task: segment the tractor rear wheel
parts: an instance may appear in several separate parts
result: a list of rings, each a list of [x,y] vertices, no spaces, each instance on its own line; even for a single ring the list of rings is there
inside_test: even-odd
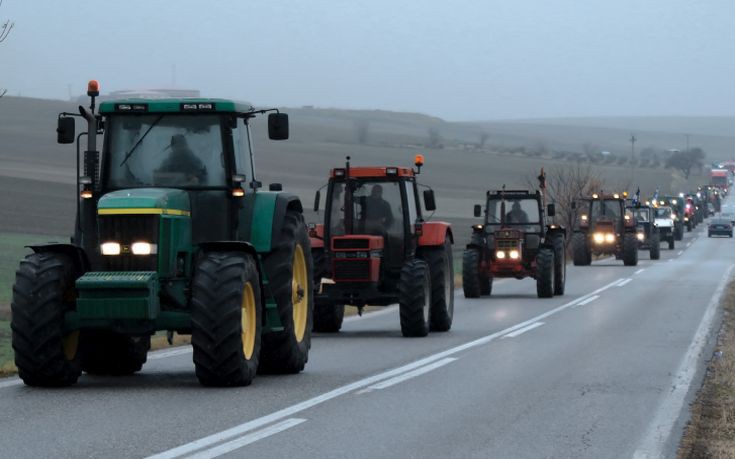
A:
[[[649,241],[649,252],[651,260],[656,260],[660,259],[660,234],[657,232],[652,232]]]
[[[463,254],[463,268],[462,272],[463,290],[465,298],[479,298],[481,294],[480,281],[480,251],[476,248],[467,248]]]
[[[64,333],[64,313],[74,307],[74,276],[73,264],[69,257],[54,253],[34,253],[27,256],[21,263],[16,273],[11,310],[12,346],[15,352],[15,362],[21,379],[29,386],[67,386],[75,383],[81,373],[79,354],[79,331]]]
[[[668,249],[670,250],[674,250],[675,248],[675,238],[674,236],[670,236],[670,237],[668,240]]]
[[[404,264],[401,271],[399,285],[399,307],[401,330],[404,337],[423,337],[428,335],[431,317],[431,295],[432,289],[429,265],[422,259],[411,259]]]
[[[622,255],[623,261],[625,266],[636,266],[638,262],[638,241],[636,235],[633,233],[627,233],[623,235],[623,242]]]
[[[341,304],[334,305],[330,304],[328,305],[315,305],[314,308],[313,331],[323,333],[335,333],[340,331],[344,317],[345,306]]]
[[[313,265],[308,234],[302,214],[294,210],[288,210],[285,215],[280,234],[271,252],[264,256],[264,267],[269,281],[270,289],[276,303],[279,317],[284,331],[270,332],[263,335],[260,362],[260,371],[266,373],[293,374],[303,370],[308,360],[308,354],[311,344],[311,336],[313,317],[314,292],[313,285]]]
[[[197,379],[205,386],[245,386],[251,383],[257,372],[261,347],[262,308],[260,286],[256,263],[252,256],[239,252],[212,252],[204,254],[197,265],[192,286],[192,335],[193,357]]]
[[[692,224],[691,220],[686,222],[686,228],[687,232],[691,232],[692,230]]]
[[[553,236],[552,241],[554,248],[554,295],[563,295],[565,290],[566,268],[566,248],[564,234],[558,234]]]
[[[591,264],[591,251],[589,246],[587,237],[585,233],[578,232],[574,234],[572,239],[573,257],[573,262],[575,266],[586,266]]]
[[[454,273],[453,266],[452,245],[450,239],[446,237],[443,246],[434,248],[426,248],[421,250],[420,256],[428,264],[430,272],[432,292],[431,293],[430,330],[444,332],[450,330],[452,325],[454,305]]]
[[[536,257],[536,266],[537,294],[539,298],[550,298],[554,296],[555,275],[555,271],[554,267],[555,261],[554,253],[553,249],[547,248],[540,248]]]
[[[80,343],[82,351],[81,356],[82,370],[90,374],[119,376],[132,374],[140,370],[146,361],[151,342],[150,336],[129,336],[113,332],[86,330],[81,332]]]
[[[674,225],[674,240],[675,240],[679,241],[683,239],[684,229],[684,228],[683,224],[677,224],[679,225]]]

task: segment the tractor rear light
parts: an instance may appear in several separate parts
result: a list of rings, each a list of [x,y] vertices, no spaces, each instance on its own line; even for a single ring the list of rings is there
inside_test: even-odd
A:
[[[115,242],[106,242],[101,245],[101,254],[108,256],[120,255],[121,251],[121,247],[119,243]]]
[[[149,255],[157,253],[157,245],[146,242],[134,242],[130,248],[131,252],[135,255]]]
[[[506,258],[506,254],[505,251],[499,250],[496,253],[496,258],[499,259],[504,259]]]
[[[509,253],[510,258],[516,260],[514,259],[518,259],[520,255],[518,251],[519,250],[511,250]]]

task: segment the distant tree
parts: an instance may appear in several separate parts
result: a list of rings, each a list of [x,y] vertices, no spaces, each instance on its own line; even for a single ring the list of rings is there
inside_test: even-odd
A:
[[[367,144],[369,136],[370,121],[367,119],[359,118],[354,120],[356,135],[357,142],[361,145]]]
[[[428,129],[428,148],[436,148],[438,149],[443,148],[441,134],[437,128],[432,127]]]
[[[489,135],[488,133],[484,132],[480,134],[480,135],[478,143],[478,148],[482,149],[485,145],[490,136]]]
[[[697,169],[702,170],[704,159],[706,155],[702,149],[697,147],[698,148],[693,148],[688,151],[680,151],[672,153],[666,161],[665,166],[667,168],[673,168],[680,171],[684,174],[684,178],[688,179],[693,169]]]
[[[6,40],[14,26],[14,23],[9,20],[5,20],[5,22],[0,22],[0,44]],[[0,99],[4,96],[7,91],[7,89],[0,88]],[[3,0],[0,0],[0,8],[2,5]]]

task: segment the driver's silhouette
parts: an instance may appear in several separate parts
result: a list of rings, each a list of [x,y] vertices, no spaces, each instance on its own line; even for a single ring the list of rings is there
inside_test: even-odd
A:
[[[161,165],[155,172],[158,173],[174,173],[185,174],[184,184],[206,184],[207,172],[206,168],[200,159],[193,153],[188,144],[184,135],[178,134],[172,136],[169,148],[171,149],[169,156],[163,161]]]
[[[525,211],[522,210],[521,205],[519,201],[513,201],[511,209],[505,216],[506,223],[524,224],[529,222],[528,216]]]

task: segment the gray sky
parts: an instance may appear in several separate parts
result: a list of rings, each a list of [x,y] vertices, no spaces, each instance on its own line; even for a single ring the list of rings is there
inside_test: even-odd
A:
[[[452,120],[609,115],[735,115],[735,0],[508,0],[502,1],[370,0],[218,1],[86,0],[3,0],[0,21],[9,18],[17,24],[10,37],[0,47],[0,85],[13,95],[67,99],[69,83],[75,95],[84,92],[88,78],[97,78],[104,91],[172,86],[172,67],[176,68],[175,87],[200,89],[204,95],[244,99],[259,104],[379,109],[422,112]]]

